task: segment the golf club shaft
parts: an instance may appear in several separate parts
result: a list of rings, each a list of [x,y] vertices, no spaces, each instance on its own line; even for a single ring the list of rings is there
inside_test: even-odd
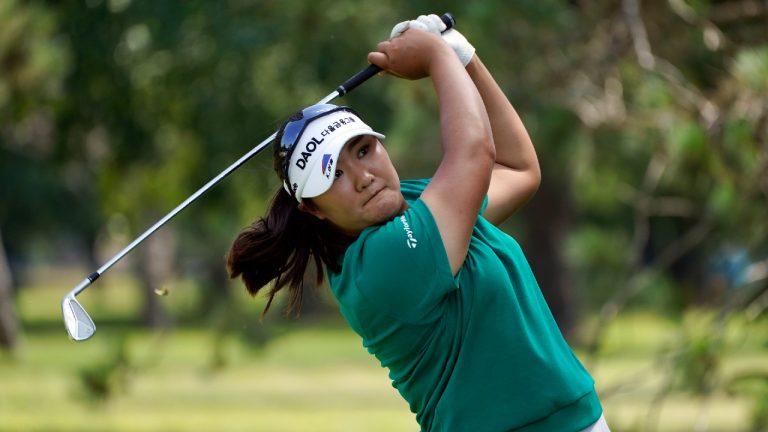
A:
[[[212,179],[175,208],[114,256],[96,271],[90,275],[79,285],[75,289],[74,293],[75,295],[81,291],[120,260],[148,237],[169,221],[193,202],[250,159],[257,154],[273,141],[277,133],[275,132]]]
[[[252,149],[190,196],[147,230],[74,288],[67,294],[76,296],[96,280],[111,267],[118,262],[151,235],[205,193],[261,151],[273,141],[277,134],[275,132]],[[383,70],[376,65],[369,65],[336,88],[333,92],[318,102],[318,104],[327,103],[348,93]],[[451,14],[445,13],[441,17],[448,30],[456,24]]]

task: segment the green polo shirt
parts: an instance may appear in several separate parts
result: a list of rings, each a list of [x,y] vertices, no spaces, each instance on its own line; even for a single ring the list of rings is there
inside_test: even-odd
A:
[[[329,274],[331,288],[349,325],[362,337],[363,344],[388,370],[392,384],[407,401],[423,431],[578,431],[597,421],[602,412],[592,379],[563,339],[518,243],[481,216],[476,220],[466,259],[457,275],[453,276],[437,226],[429,209],[419,197],[429,180],[402,181],[401,189],[410,206],[403,214],[386,223],[366,228],[343,256],[342,272]]]

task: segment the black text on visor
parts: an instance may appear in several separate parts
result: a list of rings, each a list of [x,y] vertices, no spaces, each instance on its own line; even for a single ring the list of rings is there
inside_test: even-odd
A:
[[[280,156],[283,157],[282,165],[283,175],[287,184],[291,185],[289,177],[289,171],[290,161],[294,150],[308,124],[317,119],[338,111],[348,111],[359,117],[357,113],[350,108],[331,104],[317,104],[306,108],[301,111],[301,118],[288,122],[284,128],[280,144]],[[293,187],[289,187],[291,195],[296,196]]]

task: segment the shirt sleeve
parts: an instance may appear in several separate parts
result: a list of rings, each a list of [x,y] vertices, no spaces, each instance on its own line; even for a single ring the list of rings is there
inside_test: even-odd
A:
[[[415,323],[429,322],[437,318],[440,307],[446,296],[457,289],[437,225],[429,209],[421,199],[414,202],[404,214],[377,228],[366,236],[354,260],[355,284],[361,295],[371,302],[372,306],[406,322]]]

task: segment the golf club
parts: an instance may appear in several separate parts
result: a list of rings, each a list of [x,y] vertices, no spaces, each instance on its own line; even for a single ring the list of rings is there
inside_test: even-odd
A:
[[[96,327],[89,315],[75,297],[88,287],[110,268],[161,227],[206,192],[262,150],[273,141],[277,134],[276,131],[207,183],[152,226],[98,269],[87,277],[62,298],[62,308],[64,323],[70,338],[76,341],[82,341],[88,339],[95,333]],[[318,104],[327,103],[346,94],[381,71],[381,68],[374,65],[369,65],[339,86],[330,94],[318,102]],[[445,13],[440,17],[447,26],[446,30],[451,29],[455,24],[453,16],[449,13]]]

